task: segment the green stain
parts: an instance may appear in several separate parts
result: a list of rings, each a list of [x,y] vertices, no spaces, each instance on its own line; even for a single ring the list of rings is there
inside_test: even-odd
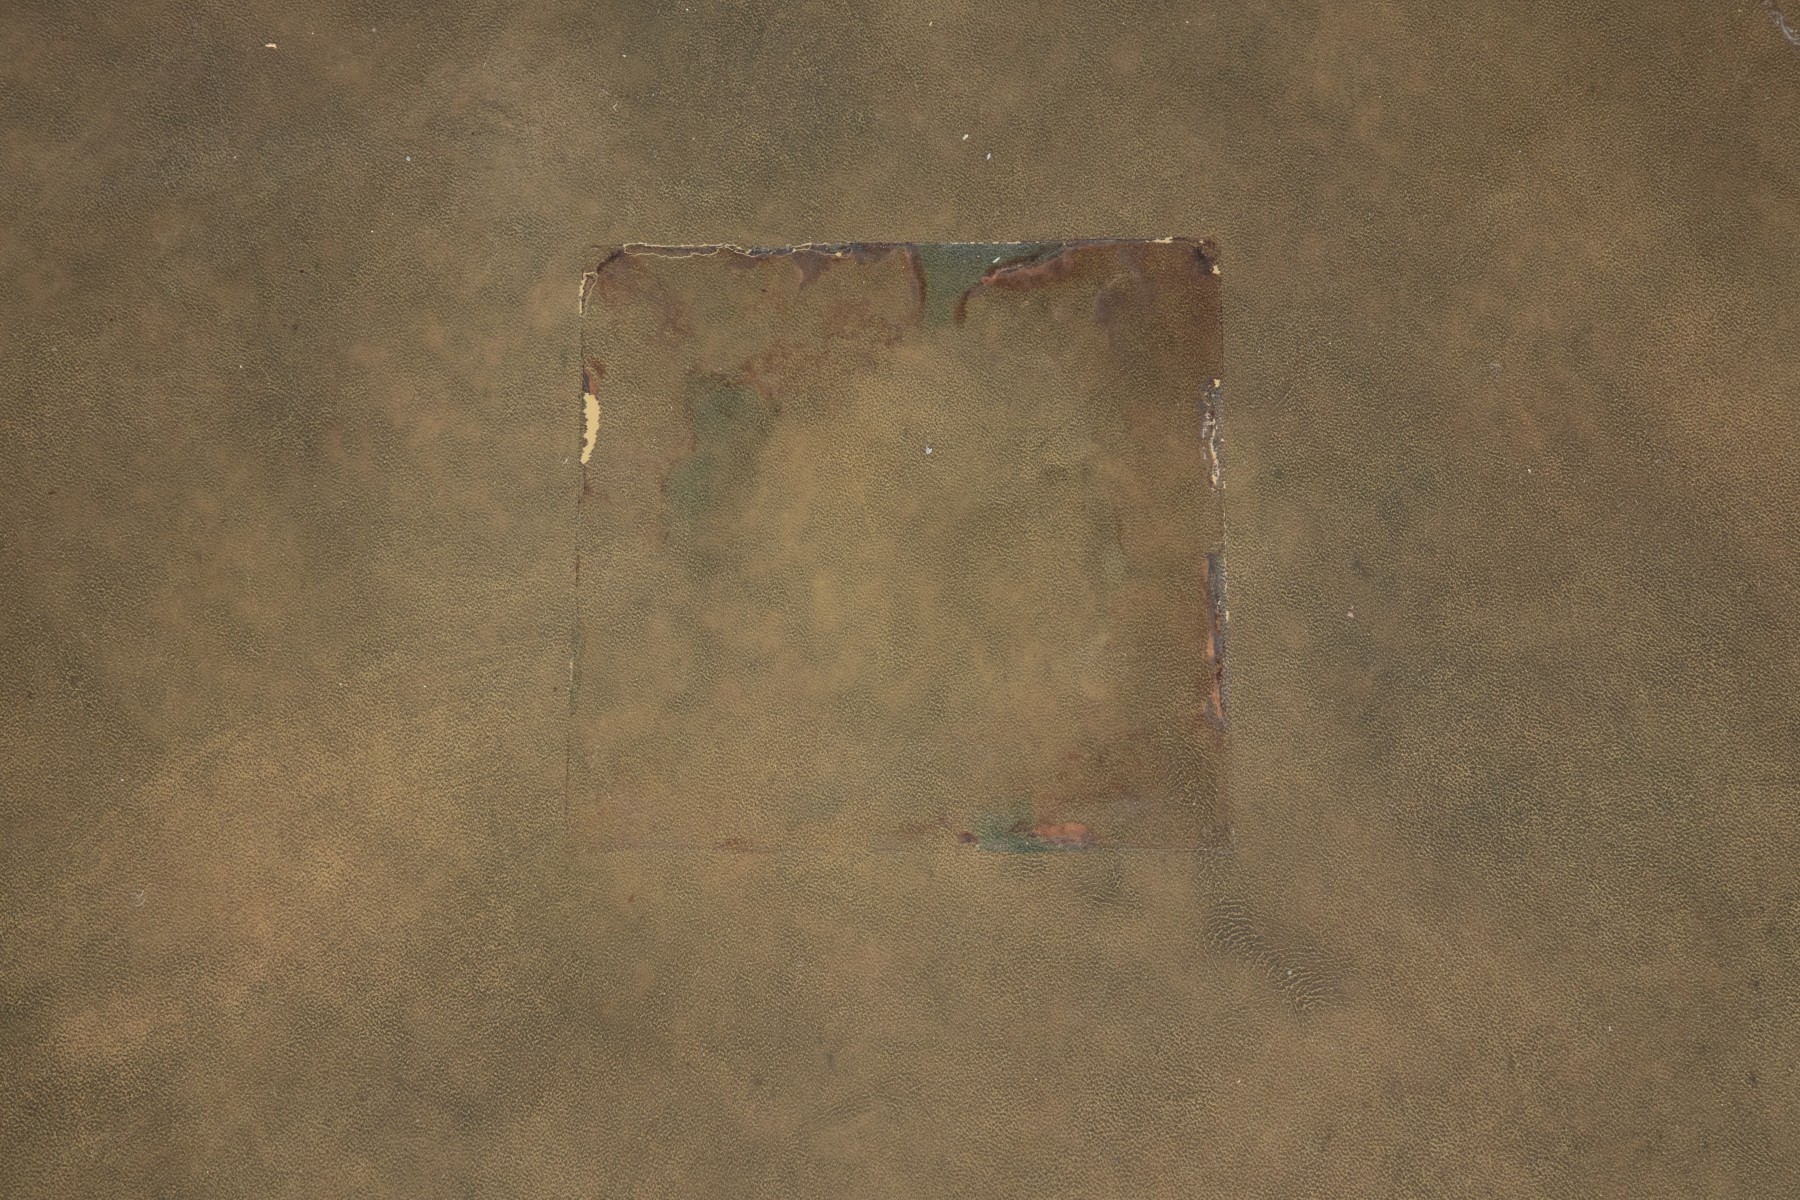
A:
[[[773,426],[773,414],[755,390],[714,376],[703,376],[691,382],[683,399],[694,435],[694,451],[674,466],[667,477],[666,494],[670,507],[678,516],[697,522],[715,514],[748,489]]]
[[[988,271],[999,265],[1022,261],[1035,261],[1060,251],[1064,244],[1053,242],[1018,242],[1014,243],[959,243],[919,245],[915,247],[925,278],[924,323],[930,327],[952,323],[958,299]]]
[[[980,849],[993,852],[1037,854],[1057,851],[1059,847],[1033,835],[1031,831],[1031,811],[1029,805],[1022,804],[1006,810],[996,810],[978,814],[971,820],[969,831]]]

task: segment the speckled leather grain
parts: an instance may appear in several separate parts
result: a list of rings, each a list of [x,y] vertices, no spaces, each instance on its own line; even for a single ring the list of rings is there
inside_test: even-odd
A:
[[[1009,852],[1224,846],[1227,841],[1223,501],[1219,477],[1220,273],[1209,245],[1175,240],[1010,246],[870,245],[772,250],[630,247],[607,253],[583,281],[581,490],[577,505],[569,798],[571,839],[591,848],[891,848],[936,842]]]
[[[841,3],[99,4],[17,2],[0,14],[0,1192],[8,1196],[1029,1197],[1776,1197],[1800,1192],[1800,900],[1796,762],[1800,284],[1800,58],[1776,4],[1273,5]],[[1222,252],[1230,618],[1231,852],[968,853],[970,847],[593,852],[570,837],[567,767],[583,273],[616,244],[1017,241],[1210,236]]]

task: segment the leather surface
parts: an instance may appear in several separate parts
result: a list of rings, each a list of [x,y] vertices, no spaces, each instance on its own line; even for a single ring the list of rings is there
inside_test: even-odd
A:
[[[570,833],[578,845],[611,848],[897,847],[930,840],[999,851],[1220,845],[1226,842],[1223,523],[1216,454],[1220,386],[1219,273],[1206,246],[1176,241],[1056,245],[874,246],[748,252],[730,248],[621,249],[583,277],[583,438],[577,510],[570,747]]]
[[[1799,1191],[1796,518],[1800,56],[1768,4],[1324,5],[711,4],[7,5],[0,22],[0,1053],[0,1191],[17,1196],[1781,1196]],[[1004,240],[1211,236],[1222,251],[1231,651],[1231,856],[1138,850],[1060,854],[584,851],[565,813],[580,281],[602,244]]]

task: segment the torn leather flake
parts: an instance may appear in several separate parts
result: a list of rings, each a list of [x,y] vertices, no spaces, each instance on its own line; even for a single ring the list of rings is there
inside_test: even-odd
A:
[[[1212,847],[1227,838],[1222,499],[1215,470],[1220,366],[1219,278],[1209,243],[1171,239],[994,245],[865,244],[768,249],[633,246],[605,255],[583,281],[583,431],[569,776],[571,829],[591,847],[886,848],[924,843],[1013,852],[1089,852],[1113,847]]]

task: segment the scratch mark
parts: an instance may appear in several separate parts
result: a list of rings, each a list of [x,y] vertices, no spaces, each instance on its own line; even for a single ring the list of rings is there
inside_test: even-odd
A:
[[[1211,488],[1216,493],[1220,488],[1220,449],[1219,406],[1221,395],[1222,381],[1215,377],[1203,393],[1201,437],[1206,449]]]
[[[1789,45],[1800,49],[1800,32],[1789,24],[1781,10],[1770,0],[1763,0],[1762,6],[1769,15],[1773,23]]]

